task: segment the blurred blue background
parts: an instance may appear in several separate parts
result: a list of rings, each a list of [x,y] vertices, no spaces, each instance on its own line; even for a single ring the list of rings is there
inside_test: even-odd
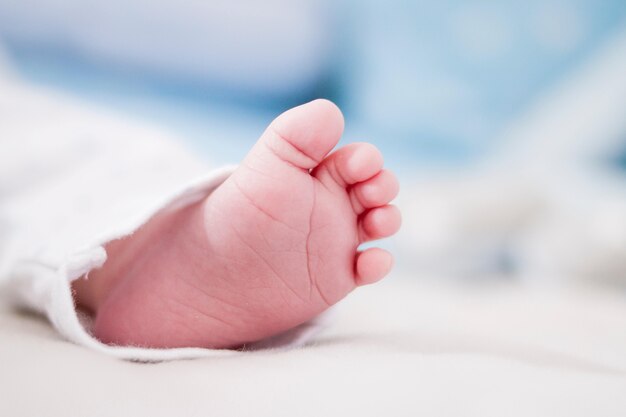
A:
[[[401,1],[371,2],[273,1],[260,4],[253,2],[144,1],[4,0],[0,2],[0,38],[19,73],[28,80],[64,90],[118,112],[158,124],[174,132],[216,162],[236,162],[253,143],[269,120],[286,108],[317,96],[335,100],[345,111],[347,122],[346,141],[369,139],[386,152],[388,162],[404,172],[416,165],[466,165],[497,145],[501,132],[565,75],[584,61],[626,24],[626,3],[622,0],[534,1]]]

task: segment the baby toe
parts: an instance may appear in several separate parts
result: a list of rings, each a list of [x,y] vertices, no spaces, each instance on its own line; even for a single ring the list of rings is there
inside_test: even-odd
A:
[[[369,210],[362,216],[359,222],[359,234],[361,242],[364,242],[379,239],[391,236],[399,230],[401,223],[401,215],[399,209],[392,205],[387,205]]]
[[[269,126],[246,158],[246,164],[253,166],[262,165],[264,170],[274,171],[284,164],[304,170],[308,170],[317,166],[337,144],[342,134],[344,126],[343,115],[337,106],[328,100],[318,99],[291,109],[278,116]],[[267,160],[272,161],[278,160],[278,164],[260,163]]]
[[[355,281],[358,286],[370,284],[378,281],[388,274],[392,268],[393,264],[393,256],[385,250],[378,248],[370,248],[357,254],[355,269]]]
[[[346,154],[344,158],[340,158],[337,162],[339,171],[342,173],[348,184],[353,184],[367,180],[371,178],[381,171],[383,164],[383,158],[381,153],[374,145],[367,143],[355,143],[352,152]]]
[[[381,153],[374,145],[367,143],[354,143],[345,146],[334,152],[325,159],[311,174],[327,185],[332,185],[329,183],[335,183],[344,188],[357,183],[370,179],[381,171],[383,164],[383,158]]]
[[[399,191],[399,183],[395,175],[390,170],[382,170],[376,175],[367,181],[356,184],[351,191],[351,198],[355,210],[359,215],[366,209],[383,206],[391,202],[397,195]]]

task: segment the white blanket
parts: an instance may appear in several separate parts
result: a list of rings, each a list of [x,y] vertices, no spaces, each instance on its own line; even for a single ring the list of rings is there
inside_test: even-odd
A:
[[[186,416],[493,416],[622,416],[626,414],[626,302],[622,296],[579,290],[562,293],[532,293],[512,285],[476,289],[422,286],[410,282],[410,278],[396,274],[379,285],[361,288],[345,300],[334,324],[305,347],[284,351],[256,351],[225,357],[147,364],[121,361],[63,341],[46,323],[25,312],[0,312],[0,416],[112,416],[127,415],[153,417],[177,415]]]

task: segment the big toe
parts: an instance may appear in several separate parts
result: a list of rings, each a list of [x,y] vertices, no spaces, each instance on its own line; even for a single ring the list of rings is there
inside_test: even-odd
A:
[[[344,122],[342,113],[334,103],[324,99],[318,99],[291,109],[283,113],[272,122],[243,162],[253,165],[257,165],[259,161],[269,161],[277,159],[302,170],[308,170],[316,167],[338,142],[343,132]]]

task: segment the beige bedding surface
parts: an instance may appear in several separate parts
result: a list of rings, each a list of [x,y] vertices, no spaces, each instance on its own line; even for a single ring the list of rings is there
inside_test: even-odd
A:
[[[306,347],[291,350],[244,352],[236,356],[147,364],[126,362],[98,354],[60,339],[43,318],[9,307],[6,302],[0,304],[0,416],[324,416],[328,415],[403,416],[626,416],[626,293],[582,288],[566,290],[525,289],[513,284],[482,284],[472,287],[453,285],[426,285],[397,274],[383,284],[359,289],[336,310],[335,322]]]

